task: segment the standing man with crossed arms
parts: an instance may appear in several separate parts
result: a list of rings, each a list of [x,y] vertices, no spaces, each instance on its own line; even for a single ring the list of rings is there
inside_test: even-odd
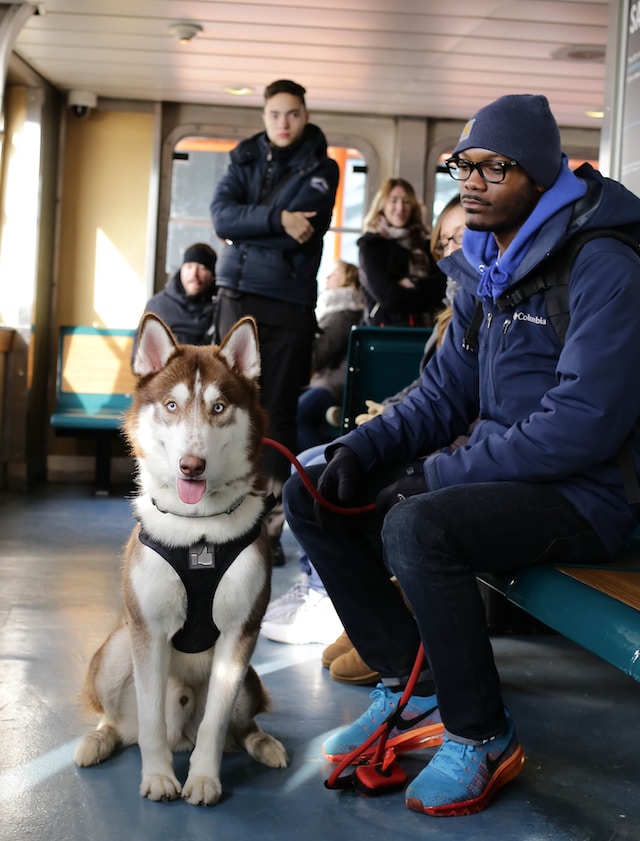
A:
[[[338,164],[327,156],[327,143],[323,132],[309,121],[304,88],[291,80],[276,80],[265,89],[263,119],[265,130],[242,142],[231,153],[231,163],[218,185],[211,204],[211,217],[218,237],[229,241],[219,256],[217,268],[218,305],[216,323],[220,339],[241,316],[252,316],[257,321],[262,368],[261,381],[262,402],[269,415],[269,435],[295,452],[297,402],[301,389],[308,383],[311,371],[311,350],[316,327],[317,274],[322,254],[323,238],[330,224],[339,177]],[[279,539],[284,521],[279,494],[291,468],[285,458],[275,450],[266,447],[264,464],[270,487],[278,501],[267,522],[276,566],[285,563]]]

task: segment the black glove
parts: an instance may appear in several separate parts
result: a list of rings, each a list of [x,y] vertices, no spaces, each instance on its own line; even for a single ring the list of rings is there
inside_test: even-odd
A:
[[[344,505],[353,500],[366,471],[357,454],[347,446],[341,445],[329,453],[329,461],[319,479],[317,487],[320,495],[328,501],[336,505]],[[319,520],[318,514],[320,506],[316,502],[316,516]]]
[[[376,510],[383,518],[396,503],[410,496],[426,493],[428,488],[424,473],[424,460],[417,460],[404,465],[400,470],[398,478],[393,482],[382,489],[376,496]]]

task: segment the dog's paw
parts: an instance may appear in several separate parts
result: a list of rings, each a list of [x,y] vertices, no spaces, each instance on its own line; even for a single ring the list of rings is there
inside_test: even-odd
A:
[[[188,802],[193,805],[213,806],[221,799],[222,787],[219,779],[214,779],[209,777],[192,775],[190,773],[183,788],[182,797]]]
[[[245,747],[248,753],[256,760],[270,767],[277,768],[282,768],[287,767],[288,761],[288,756],[283,744],[270,735],[262,731],[258,731],[249,735],[245,741]]]
[[[144,775],[140,787],[140,795],[154,801],[167,801],[177,799],[181,793],[181,787],[175,776],[168,774],[157,773]]]
[[[84,767],[95,765],[105,760],[112,755],[112,754],[121,743],[121,739],[118,733],[114,728],[109,726],[93,731],[87,734],[81,739],[76,747],[74,754],[74,761],[77,766]]]

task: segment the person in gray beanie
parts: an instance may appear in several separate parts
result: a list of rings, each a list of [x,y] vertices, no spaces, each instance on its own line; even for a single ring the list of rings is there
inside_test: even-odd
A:
[[[357,721],[328,736],[323,745],[324,756],[335,763],[357,750],[392,712],[387,747],[400,752],[425,746],[425,738],[440,747],[405,790],[407,808],[435,816],[471,814],[485,808],[498,791],[521,772],[525,759],[512,716],[505,706],[476,577],[479,572],[503,575],[540,564],[606,564],[618,555],[637,522],[638,506],[629,502],[617,455],[626,443],[640,466],[640,392],[637,388],[637,360],[640,356],[640,256],[608,229],[623,228],[640,240],[640,198],[586,164],[573,172],[561,150],[560,133],[545,96],[507,95],[480,109],[465,126],[446,168],[458,182],[466,226],[461,248],[437,263],[459,285],[446,338],[422,372],[421,383],[399,403],[327,446],[325,466],[306,468],[322,495],[334,504],[350,507],[375,502],[375,513],[358,518],[336,515],[315,504],[302,481],[293,475],[283,489],[284,508],[291,530],[320,576],[349,637],[364,661],[381,676],[370,706]],[[545,278],[549,259],[567,252],[573,235],[598,229],[599,237],[583,244],[568,273],[567,332],[561,340],[546,307],[546,293],[538,284],[521,285],[527,277]],[[399,706],[421,643],[427,655],[405,708]],[[478,418],[464,447],[447,446]],[[512,796],[528,800],[527,781]],[[411,607],[410,613],[390,576],[395,577]]]

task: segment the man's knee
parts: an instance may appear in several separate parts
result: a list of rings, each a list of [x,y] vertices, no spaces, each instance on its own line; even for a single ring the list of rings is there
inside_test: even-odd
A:
[[[386,563],[392,573],[400,579],[403,568],[423,567],[434,562],[442,553],[442,549],[447,543],[447,539],[432,502],[429,498],[429,494],[422,494],[414,497],[409,497],[399,502],[390,509],[384,520],[382,528],[382,539],[385,550]]]
[[[282,492],[282,501],[286,519],[290,521],[298,507],[296,503],[299,495],[299,488],[300,480],[297,473],[292,473],[283,485]]]
[[[422,494],[418,496],[408,497],[398,502],[390,508],[383,522],[383,535],[390,535],[401,534],[406,531],[414,531],[417,522],[417,518],[422,518],[427,516],[428,504],[428,499],[427,495]]]

